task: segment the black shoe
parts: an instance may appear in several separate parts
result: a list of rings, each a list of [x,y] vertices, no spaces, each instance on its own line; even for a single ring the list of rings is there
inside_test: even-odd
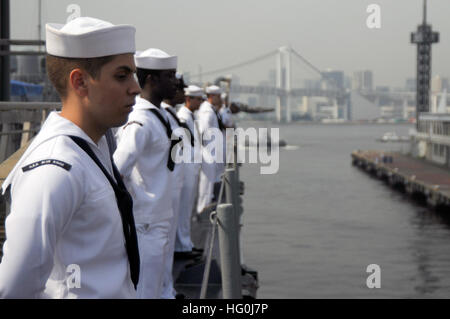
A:
[[[186,299],[186,296],[185,295],[181,293],[177,293],[175,297],[175,299]]]
[[[193,247],[192,250],[193,252],[197,252],[203,254],[204,250],[204,249]]]
[[[179,259],[191,259],[196,258],[201,256],[202,254],[197,252],[191,251],[185,251],[181,252],[174,252],[174,258]]]

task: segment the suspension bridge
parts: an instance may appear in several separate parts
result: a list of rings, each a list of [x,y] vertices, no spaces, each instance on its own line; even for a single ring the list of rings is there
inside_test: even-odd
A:
[[[218,76],[216,82],[223,80],[228,81],[230,96],[238,96],[243,94],[256,96],[260,106],[276,108],[275,121],[280,122],[291,122],[294,116],[300,113],[309,114],[312,118],[319,119],[323,118],[347,120],[358,120],[379,118],[382,114],[381,105],[388,105],[395,109],[397,117],[405,119],[409,118],[415,109],[415,92],[406,92],[402,91],[390,92],[367,90],[351,90],[344,85],[344,73],[340,71],[322,70],[293,48],[289,46],[284,46],[277,49],[236,64],[216,69],[198,73],[188,77],[192,81],[202,86],[202,81],[205,77]],[[275,80],[264,85],[247,85],[233,82],[233,76],[222,76],[234,72],[238,73],[250,66],[256,65],[260,66],[262,61],[267,61],[271,59],[275,61]],[[305,67],[319,78],[313,86],[293,87],[293,67],[294,61]]]

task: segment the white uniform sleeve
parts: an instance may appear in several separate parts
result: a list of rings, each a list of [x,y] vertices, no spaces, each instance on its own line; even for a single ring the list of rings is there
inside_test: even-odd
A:
[[[199,114],[197,118],[196,118],[198,126],[199,134],[202,135],[206,129],[207,123],[208,123],[205,115],[203,114]]]
[[[215,114],[213,113],[208,112],[201,117],[199,119],[199,132],[202,137],[203,142],[203,146],[206,146],[213,139],[211,138],[207,139],[205,134],[204,136],[204,134],[208,128],[217,128],[217,126],[215,120]]]
[[[124,128],[117,146],[117,148],[113,155],[114,161],[120,173],[126,178],[130,176],[131,172],[139,157],[144,149],[149,138],[150,138],[148,130],[144,128],[143,124],[137,122],[128,125]]]
[[[83,178],[75,173],[73,167],[69,171],[53,165],[44,165],[23,173],[19,172],[11,187],[11,211],[6,220],[6,241],[4,245],[4,254],[0,268],[0,298],[37,298],[41,297],[54,264],[54,254],[58,240],[75,212],[79,207],[83,199]],[[77,174],[83,174],[80,170]]]
[[[233,127],[234,124],[233,121],[231,112],[229,110],[225,109],[222,113],[221,111],[222,120],[223,124],[227,127]]]

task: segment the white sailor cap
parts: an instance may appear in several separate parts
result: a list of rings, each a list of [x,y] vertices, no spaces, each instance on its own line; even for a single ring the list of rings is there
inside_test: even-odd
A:
[[[108,22],[89,17],[79,17],[72,20],[65,25],[52,23],[46,24],[46,49],[48,54],[59,57],[76,58],[91,58],[122,54],[135,52],[135,27],[128,25],[114,25]]]
[[[204,90],[201,88],[197,86],[193,85],[190,85],[186,88],[184,88],[185,96],[196,97],[203,97],[204,93]]]
[[[154,70],[160,70],[177,69],[177,56],[171,56],[165,52],[159,49],[151,48],[144,51],[140,51],[136,52],[135,57],[135,62],[137,67],[140,68]]]
[[[208,94],[216,94],[220,95],[222,92],[221,88],[215,85],[210,85],[212,86],[208,86],[205,91],[207,95]]]

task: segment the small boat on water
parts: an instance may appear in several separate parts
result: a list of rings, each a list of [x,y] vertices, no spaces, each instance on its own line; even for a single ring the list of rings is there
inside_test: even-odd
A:
[[[269,133],[266,137],[262,137],[262,138],[259,136],[255,138],[251,138],[251,137],[246,138],[243,146],[248,147],[265,147],[269,148],[274,147],[284,147],[288,145],[284,139],[273,140]]]
[[[377,141],[384,142],[405,142],[409,141],[409,137],[405,136],[398,136],[396,132],[386,132],[382,137],[377,139]]]

